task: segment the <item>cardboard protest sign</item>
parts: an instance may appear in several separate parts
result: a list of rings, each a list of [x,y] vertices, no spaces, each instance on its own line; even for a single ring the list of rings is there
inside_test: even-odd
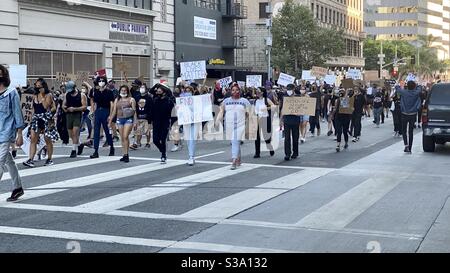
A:
[[[346,96],[342,98],[340,98],[340,102],[339,113],[342,114],[353,114],[354,110],[354,96],[350,97]]]
[[[242,81],[237,81],[238,84],[241,89],[244,88],[245,88],[246,84],[246,82]]]
[[[325,77],[328,73],[328,69],[326,68],[321,67],[313,66],[311,70],[311,75],[315,76],[316,77],[321,78]]]
[[[206,67],[206,61],[196,61],[192,62],[184,62],[180,63],[181,77],[184,80],[190,80],[205,79],[207,74]]]
[[[280,75],[277,83],[281,86],[286,86],[295,82],[295,77],[284,73],[280,73]]]
[[[416,76],[413,74],[411,73],[410,72],[406,78],[406,82],[410,81],[414,81],[415,83],[416,79]]]
[[[304,97],[284,97],[283,101],[283,105],[282,114],[285,115],[306,115],[315,116],[316,104],[316,98]]]
[[[311,82],[316,80],[316,77],[312,75],[310,70],[303,70],[302,73],[302,77],[301,79],[306,81],[310,81]]]
[[[77,74],[77,80],[81,82],[87,82],[89,79],[89,72],[85,71],[78,71]]]
[[[246,78],[246,86],[249,87],[255,87],[255,88],[263,86],[262,85],[262,75],[247,75]]]
[[[362,78],[362,74],[360,70],[356,69],[349,69],[347,73],[347,78],[350,78],[356,80],[361,80]]]
[[[376,70],[366,70],[364,73],[364,81],[368,82],[369,81],[375,81],[379,80],[378,73],[380,73]]]
[[[232,82],[233,81],[231,76],[228,76],[228,77],[218,80],[219,84],[221,88],[228,87]]]
[[[71,73],[57,72],[56,77],[56,81],[61,83],[69,81],[76,81],[77,79],[77,75]]]
[[[211,96],[208,94],[205,95],[180,97],[176,99],[177,107],[178,124],[183,125],[196,123],[200,123],[213,120],[212,109],[212,105]]]
[[[22,94],[21,99],[21,108],[24,120],[24,122],[30,124],[32,119],[33,111],[33,101],[34,95],[30,94]]]
[[[23,87],[27,86],[27,65],[22,65],[12,64],[14,65],[9,65],[8,68],[10,76],[10,80],[11,80],[10,86],[14,88],[18,86]]]
[[[344,79],[343,81],[342,79],[341,85],[342,83],[342,88],[347,89],[352,88],[354,87],[354,83],[353,79]]]

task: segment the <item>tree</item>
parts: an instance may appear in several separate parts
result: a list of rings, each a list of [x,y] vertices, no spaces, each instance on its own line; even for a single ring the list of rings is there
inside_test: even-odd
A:
[[[344,54],[344,47],[343,30],[324,28],[320,27],[310,11],[307,7],[296,4],[291,0],[287,0],[277,16],[273,20],[273,63],[275,67],[279,67],[281,71],[294,75],[299,75],[303,69],[309,69],[313,66],[323,66],[326,61],[331,57],[336,56],[340,56]]]
[[[394,62],[395,56],[396,46],[397,48],[397,56],[398,60],[411,57],[415,55],[415,48],[409,43],[405,41],[383,41],[383,54],[385,54],[385,59],[386,64]],[[379,66],[378,61],[379,61],[378,54],[380,54],[381,45],[381,41],[372,39],[367,39],[364,43],[364,47],[365,67],[366,70],[379,70]],[[389,69],[388,70],[393,68],[393,65],[391,65],[385,68]]]

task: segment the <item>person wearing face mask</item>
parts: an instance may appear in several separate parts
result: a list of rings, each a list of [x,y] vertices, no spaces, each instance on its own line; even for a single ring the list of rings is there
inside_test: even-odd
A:
[[[4,170],[8,170],[10,175],[13,189],[11,196],[5,201],[10,202],[17,201],[24,193],[20,176],[16,165],[9,150],[11,144],[14,142],[18,148],[23,145],[23,140],[22,131],[25,126],[22,114],[19,95],[14,87],[10,86],[11,82],[9,72],[6,67],[0,64],[0,111],[2,122],[0,122],[0,181],[2,177]]]
[[[47,151],[47,159],[44,166],[49,166],[54,164],[52,160],[53,150],[53,142],[56,142],[59,138],[58,133],[53,123],[53,117],[56,112],[56,106],[47,84],[44,79],[40,78],[35,82],[35,94],[33,100],[33,108],[34,112],[31,120],[29,133],[31,136],[29,159],[22,164],[31,168],[35,167],[33,160],[37,151],[37,145],[40,140],[40,135],[43,134],[46,143]]]
[[[63,145],[68,145],[70,139],[66,125],[67,125],[66,114],[63,110],[63,105],[65,94],[66,96],[65,84],[61,84],[57,93],[60,95],[56,98],[55,102],[57,107],[57,129],[59,136],[62,141]]]
[[[232,164],[231,169],[234,170],[241,165],[241,149],[240,145],[245,133],[246,121],[246,116],[250,109],[251,103],[246,99],[241,97],[241,91],[239,85],[233,84],[231,90],[231,97],[225,99],[221,105],[217,120],[216,121],[216,127],[221,125],[217,123],[220,123],[223,119],[225,113],[225,128],[227,139],[231,139],[232,145]]]
[[[284,127],[284,138],[285,160],[287,161],[298,158],[299,154],[299,139],[301,118],[297,115],[283,115],[282,112],[283,108],[284,98],[279,102],[281,102],[280,107],[280,111],[281,115],[280,119],[282,130]],[[295,86],[292,84],[287,85],[287,91],[284,97],[300,96],[298,94],[294,94],[294,90]]]
[[[94,158],[99,158],[100,132],[101,127],[102,127],[106,136],[107,142],[110,147],[110,151],[109,156],[114,156],[115,151],[113,143],[112,135],[110,133],[108,125],[112,119],[110,115],[112,112],[114,104],[114,95],[112,91],[106,87],[107,81],[106,76],[101,76],[94,81],[95,87],[91,90],[90,94],[92,111],[94,112],[94,146],[95,152],[89,157]]]
[[[363,95],[360,88],[355,89],[354,104],[354,111],[352,115],[352,119],[351,123],[354,128],[353,130],[353,134],[354,138],[351,142],[356,142],[360,140],[362,124],[361,123],[363,113],[366,102],[365,96]]]
[[[151,111],[147,110],[151,108],[152,100],[150,96],[148,101],[145,99],[141,98],[138,102],[137,109],[136,108],[137,114],[137,127],[135,131],[135,136],[138,146],[141,147],[141,141],[143,136],[147,136],[147,143],[145,147],[150,148],[151,128],[150,126],[151,122]]]
[[[267,97],[267,92],[265,88],[261,87],[257,89],[256,94],[257,98],[255,104],[255,114],[257,117],[257,137],[255,143],[255,153],[254,158],[260,158],[261,133],[266,144],[266,146],[270,153],[270,156],[274,156],[275,154],[273,146],[271,145],[272,135],[272,113],[271,109],[277,106]]]
[[[144,106],[145,104],[145,108],[144,111],[146,112],[146,116],[150,117],[151,115],[151,110],[152,100],[151,96],[148,92],[147,84],[143,83],[139,88],[139,94],[135,94],[134,98],[136,102],[143,100],[145,101]],[[137,147],[141,147],[141,142],[137,137],[135,132],[133,144],[130,147],[130,149],[135,150],[139,148]],[[146,131],[147,141],[146,148],[150,148],[151,131],[150,129]],[[148,126],[150,126],[151,122],[150,120]]]
[[[353,105],[352,99],[344,89],[339,90],[339,98],[335,102],[335,107],[336,111],[335,118],[335,126],[337,134],[337,140],[336,153],[341,151],[340,147],[343,133],[344,137],[345,142],[344,149],[348,148],[349,137],[348,133],[352,114],[354,110]]]
[[[112,132],[113,142],[119,141],[117,126],[117,117],[115,117],[112,121],[110,127]],[[113,93],[114,99],[118,99],[120,97],[119,95],[119,91],[116,87],[116,84],[114,80],[110,80],[108,83],[107,88],[111,90]],[[102,147],[107,147],[108,145],[107,140]]]
[[[130,90],[128,86],[125,85],[120,88],[120,97],[115,100],[113,110],[111,114],[111,118],[109,122],[111,124],[113,118],[117,116],[117,124],[119,129],[120,137],[122,143],[123,157],[119,160],[122,162],[129,163],[129,136],[133,128],[136,130],[137,122],[136,101],[131,96]]]
[[[309,116],[311,138],[315,136],[315,130],[317,127],[317,136],[320,136],[321,129],[320,126],[320,117],[321,107],[322,95],[319,89],[321,87],[319,87],[315,84],[313,84],[311,88],[311,92],[312,91],[309,95],[309,97],[316,98],[316,100],[315,115],[310,117]]]
[[[306,141],[306,134],[308,125],[310,118],[310,116],[308,115],[300,115],[300,141],[301,143],[305,143]],[[305,87],[301,86],[299,90],[298,87],[294,92],[296,96],[307,97],[309,97],[305,88]]]
[[[69,134],[73,142],[73,146],[70,158],[74,158],[77,156],[77,152],[79,152],[79,144],[80,146],[79,138],[81,123],[82,116],[83,112],[87,109],[87,99],[85,95],[77,90],[74,81],[70,81],[66,83],[66,95],[63,104],[63,109],[66,113],[67,129],[69,130]]]
[[[175,104],[175,100],[171,92],[170,88],[162,84],[157,84],[149,91],[154,95],[153,99],[152,112],[153,134],[153,141],[155,145],[161,153],[161,164],[166,164],[167,160],[167,137],[169,133],[171,123],[172,111]]]
[[[189,156],[188,163],[186,163],[190,166],[194,166],[195,164],[195,151],[197,138],[199,131],[201,127],[201,123],[193,123],[191,124],[187,124],[183,125],[183,127],[184,139],[187,140],[188,144],[188,150]],[[183,98],[195,96],[199,95],[192,86],[187,86],[184,90],[180,95],[181,98]]]

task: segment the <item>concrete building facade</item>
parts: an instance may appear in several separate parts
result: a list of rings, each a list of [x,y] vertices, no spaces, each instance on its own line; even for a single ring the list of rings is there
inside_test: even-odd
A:
[[[109,79],[124,80],[125,76],[132,80],[141,76],[148,85],[164,80],[172,84],[174,80],[175,40],[174,25],[174,0],[65,0],[3,0],[0,13],[0,63],[9,64],[26,64],[30,81],[42,76],[55,86],[58,72],[73,74],[83,71],[93,75],[97,70],[105,68]]]
[[[334,26],[344,30],[345,46],[345,56],[336,56],[327,61],[326,65],[331,69],[340,70],[350,68],[363,68],[365,63],[362,55],[363,43],[365,36],[362,31],[363,25],[363,7],[362,0],[295,0],[295,3],[303,5],[309,8],[320,26],[325,27],[329,27]],[[245,35],[248,36],[248,47],[244,52],[244,58],[243,62],[250,65],[254,71],[268,72],[268,48],[266,44],[266,39],[269,34],[266,24],[266,19],[270,16],[264,11],[269,4],[272,8],[275,16],[284,3],[282,0],[255,0],[249,3],[249,8],[248,19],[244,20],[245,28]]]
[[[364,26],[368,36],[380,40],[401,40],[416,41],[419,35],[425,35],[423,36],[433,35],[436,39],[432,46],[437,49],[439,59],[445,59],[450,58],[450,0],[399,0],[395,1],[385,0],[365,0],[365,5],[364,10],[365,14],[365,18]]]

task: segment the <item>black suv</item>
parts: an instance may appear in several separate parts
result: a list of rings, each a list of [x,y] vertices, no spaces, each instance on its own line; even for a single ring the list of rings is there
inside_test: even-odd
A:
[[[435,144],[445,144],[446,142],[450,142],[450,84],[446,83],[440,83],[432,86],[430,93],[424,103],[422,114],[423,132],[423,150],[426,152],[435,152]]]

